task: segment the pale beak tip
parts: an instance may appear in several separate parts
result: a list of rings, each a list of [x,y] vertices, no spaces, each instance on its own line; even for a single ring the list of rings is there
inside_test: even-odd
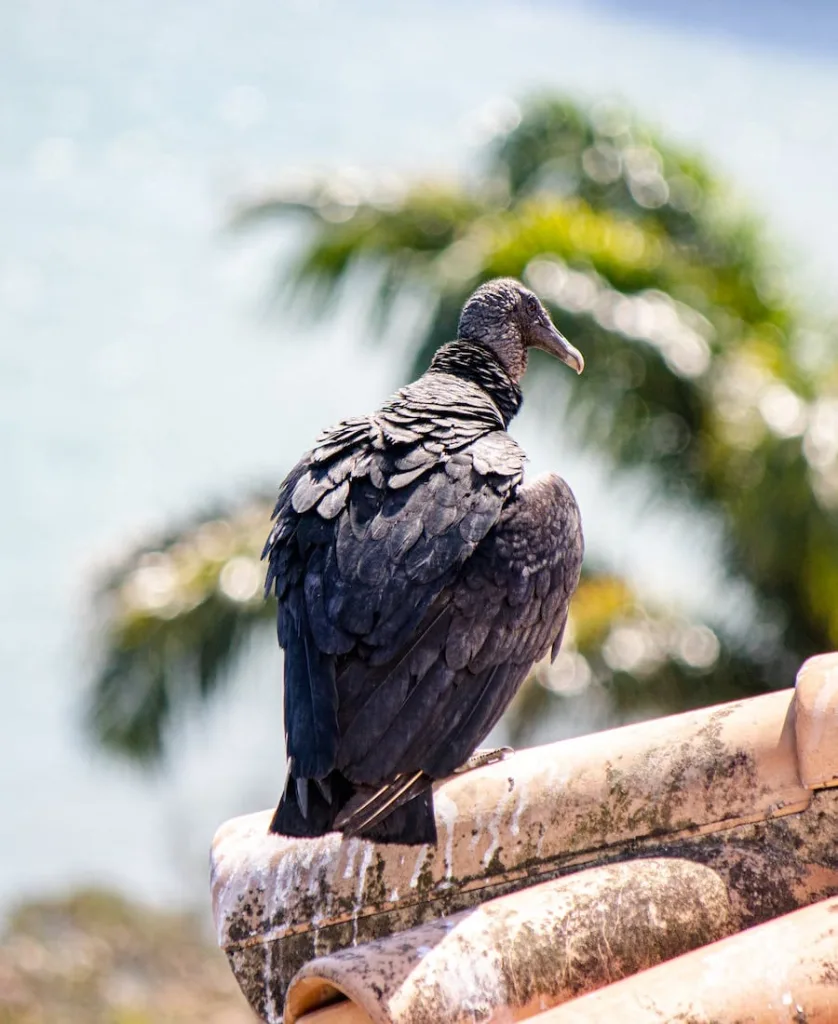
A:
[[[585,361],[581,352],[572,345],[565,339],[563,339],[564,344],[558,354],[559,358],[579,375],[584,371],[585,365]]]
[[[580,374],[584,371],[585,363],[584,357],[561,333],[553,324],[548,325],[542,324],[536,326],[533,330],[534,339],[532,343],[534,347],[540,348],[560,360]]]

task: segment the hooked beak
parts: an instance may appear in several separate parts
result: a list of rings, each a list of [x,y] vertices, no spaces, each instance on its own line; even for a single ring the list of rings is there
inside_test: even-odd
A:
[[[540,349],[559,359],[580,374],[584,368],[584,359],[581,353],[573,346],[566,339],[550,321],[544,323],[535,323],[530,329],[532,347]]]

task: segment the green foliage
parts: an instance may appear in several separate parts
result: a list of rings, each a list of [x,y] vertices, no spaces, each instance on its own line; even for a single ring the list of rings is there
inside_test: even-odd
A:
[[[232,509],[217,509],[196,518],[165,536],[151,539],[109,570],[98,587],[99,619],[107,624],[103,655],[88,705],[88,721],[94,736],[105,747],[143,761],[154,761],[164,754],[164,731],[175,707],[206,700],[221,682],[252,629],[274,622],[274,610],[263,599],[263,576],[260,558],[272,506],[265,498],[254,497]]]
[[[558,325],[586,355],[586,371],[580,381],[535,358],[527,399],[549,413],[549,421],[625,473],[640,472],[656,489],[713,514],[723,525],[729,571],[754,593],[758,619],[746,634],[684,621],[670,611],[643,608],[625,585],[608,574],[589,574],[574,602],[572,632],[556,667],[540,666],[509,718],[516,735],[524,736],[536,710],[605,694],[599,725],[660,710],[684,708],[788,683],[804,656],[838,646],[838,402],[834,395],[838,366],[825,343],[783,293],[781,272],[754,219],[737,209],[729,191],[696,157],[679,151],[617,109],[591,109],[548,97],[528,103],[518,124],[488,145],[480,172],[464,184],[418,181],[405,186],[340,177],[312,182],[304,194],[270,196],[239,211],[239,224],[297,216],[306,220],[305,243],[288,275],[289,291],[313,313],[333,308],[348,281],[371,281],[374,325],[386,325],[404,294],[422,295],[433,315],[416,345],[413,372],[423,370],[436,346],[454,336],[461,303],[479,282],[499,274],[523,278],[546,300]],[[162,616],[153,610],[135,629],[121,604],[109,620],[106,666],[97,691],[97,728],[132,753],[157,753],[165,721],[185,667],[191,664],[201,692],[208,692],[246,624],[266,621],[261,607],[245,602],[203,615],[203,604]],[[136,565],[130,557],[112,578],[117,590]],[[117,698],[121,686],[131,691],[127,717]]]

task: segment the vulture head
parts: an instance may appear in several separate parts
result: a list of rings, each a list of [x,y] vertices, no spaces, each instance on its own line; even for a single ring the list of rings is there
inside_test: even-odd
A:
[[[517,383],[526,371],[528,349],[538,348],[558,358],[579,373],[584,369],[584,359],[580,352],[568,342],[553,324],[548,313],[536,295],[513,278],[499,278],[481,285],[466,302],[459,321],[458,337],[487,346]]]

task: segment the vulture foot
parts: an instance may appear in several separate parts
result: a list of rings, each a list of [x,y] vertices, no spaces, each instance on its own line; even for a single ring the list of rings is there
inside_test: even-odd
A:
[[[479,768],[505,760],[514,754],[513,748],[506,746],[497,748],[485,748],[477,749],[467,760],[467,761],[454,771],[453,775],[458,775]]]

